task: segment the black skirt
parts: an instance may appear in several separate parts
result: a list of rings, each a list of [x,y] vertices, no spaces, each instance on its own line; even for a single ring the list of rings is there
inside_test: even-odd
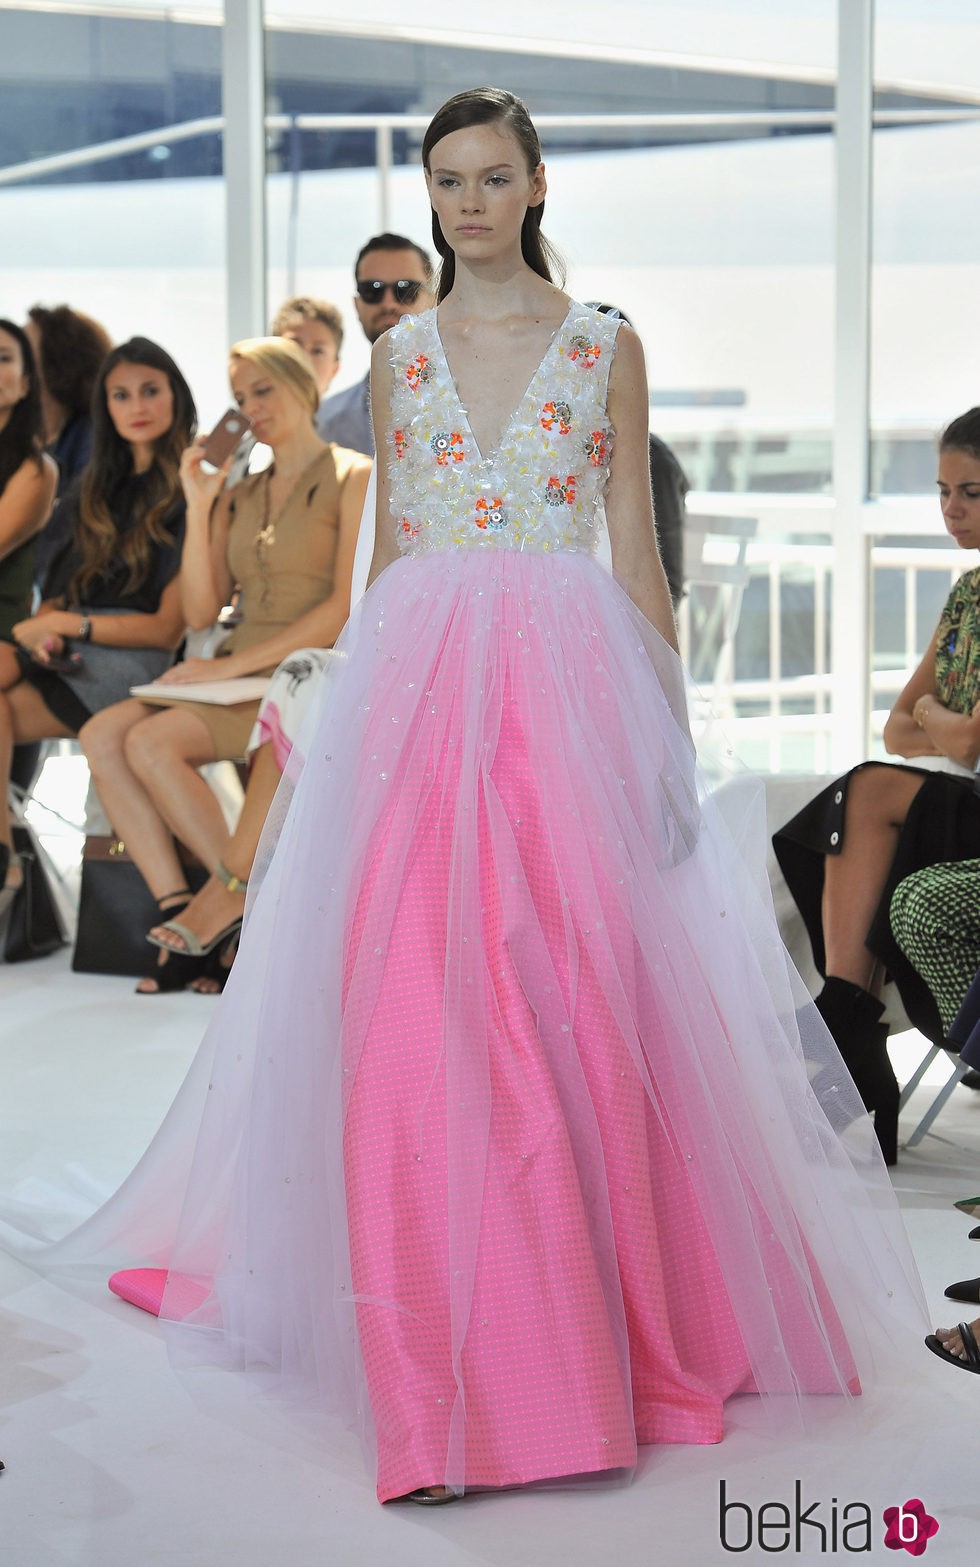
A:
[[[897,945],[890,926],[890,905],[895,886],[911,872],[936,863],[980,857],[980,797],[973,779],[946,773],[927,772],[910,765],[902,770],[917,774],[924,780],[912,803],[900,834],[890,872],[865,941],[897,986],[906,1012],[912,1024],[934,1043],[943,1043],[944,1032],[932,993]],[[855,773],[865,768],[898,765],[872,762],[863,764],[827,787],[772,837],[777,860],[809,934],[815,964],[821,974],[826,972],[821,908],[825,855],[839,853],[843,845],[848,784]]]

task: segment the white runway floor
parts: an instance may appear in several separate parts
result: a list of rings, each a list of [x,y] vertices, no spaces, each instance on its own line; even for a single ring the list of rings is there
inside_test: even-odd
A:
[[[867,1502],[873,1517],[872,1560],[906,1560],[883,1545],[882,1510],[918,1496],[941,1526],[926,1556],[932,1567],[975,1563],[980,1531],[975,1445],[980,1416],[980,1378],[956,1371],[913,1345],[894,1381],[845,1412],[829,1400],[806,1438],[787,1445],[754,1428],[747,1400],[721,1447],[647,1450],[632,1486],[616,1491],[512,1493],[474,1498],[444,1509],[378,1505],[355,1441],[342,1432],[300,1435],[243,1392],[234,1377],[198,1372],[180,1379],[169,1368],[157,1323],[96,1286],[70,1293],[0,1255],[0,1457],[0,1567],[60,1567],[64,1564],[178,1564],[182,1567],[607,1567],[692,1567],[732,1559],[719,1539],[719,1482],[756,1511],[768,1500],[793,1504],[796,1479],[828,1529],[824,1552],[816,1529],[803,1527],[804,1556],[831,1556],[832,1503]],[[107,1192],[142,1151],[183,1075],[215,1003],[188,995],[138,999],[129,980],[74,976],[66,954],[0,971],[0,1185],[8,1188],[12,1169],[85,1174]],[[941,1303],[944,1284],[980,1273],[980,1245],[967,1242],[970,1223],[950,1206],[955,1198],[980,1191],[980,1095],[959,1088],[937,1124],[941,1135],[902,1155],[895,1179],[936,1321],[947,1324],[970,1310]],[[901,1077],[908,1076],[922,1049],[917,1036],[903,1036],[893,1050]],[[931,1090],[921,1087],[902,1123],[908,1135]],[[736,1513],[730,1543],[744,1543],[744,1514]],[[735,1559],[767,1562],[757,1543]],[[836,1560],[850,1559],[839,1537]],[[781,1558],[797,1556],[792,1538]]]

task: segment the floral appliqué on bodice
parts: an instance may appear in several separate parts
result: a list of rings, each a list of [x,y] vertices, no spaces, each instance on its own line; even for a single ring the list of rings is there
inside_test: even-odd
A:
[[[573,302],[495,446],[484,456],[473,437],[439,337],[435,310],[403,319],[390,335],[393,377],[392,424],[387,453],[391,503],[401,550],[409,554],[460,546],[516,549],[593,551],[614,436],[606,410],[608,381],[619,322]]]

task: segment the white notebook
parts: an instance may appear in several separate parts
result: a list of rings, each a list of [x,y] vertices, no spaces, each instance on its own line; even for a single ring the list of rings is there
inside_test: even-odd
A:
[[[169,705],[175,702],[199,702],[212,705],[227,706],[259,700],[264,696],[269,684],[269,677],[255,676],[216,681],[206,681],[190,683],[168,683],[163,680],[131,687],[131,694],[145,702]]]

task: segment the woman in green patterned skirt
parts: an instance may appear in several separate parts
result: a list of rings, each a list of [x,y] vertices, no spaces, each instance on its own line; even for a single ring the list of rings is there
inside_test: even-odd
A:
[[[932,994],[935,1001],[945,1039],[949,1038],[955,1018],[980,967],[980,858],[951,863],[943,862],[928,866],[907,876],[896,888],[891,901],[891,923],[895,939]]]
[[[889,715],[883,734],[887,751],[904,759],[904,764],[865,763],[831,785],[774,836],[774,847],[784,875],[808,928],[816,965],[826,978],[816,1002],[869,1109],[887,1162],[896,1161],[898,1088],[889,1060],[880,991],[886,973],[897,982],[909,1018],[924,1034],[940,1043],[944,1036],[943,1022],[929,986],[908,960],[893,936],[888,914],[894,889],[909,873],[939,862],[980,858],[980,804],[974,768],[980,755],[980,567],[961,576],[947,600],[935,637]],[[980,549],[980,407],[955,419],[940,437],[938,487],[946,529],[962,549]]]

